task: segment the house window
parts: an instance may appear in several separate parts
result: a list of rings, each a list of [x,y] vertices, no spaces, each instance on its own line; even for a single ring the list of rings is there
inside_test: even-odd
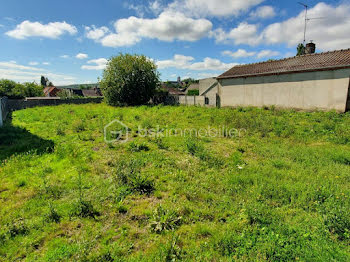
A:
[[[209,105],[209,98],[207,97],[205,97],[205,105]]]

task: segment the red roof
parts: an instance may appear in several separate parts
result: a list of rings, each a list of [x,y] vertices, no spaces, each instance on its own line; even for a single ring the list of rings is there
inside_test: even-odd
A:
[[[47,96],[56,96],[56,95],[59,91],[59,89],[53,86],[49,87],[45,87],[43,91],[46,97]]]
[[[218,77],[217,79],[248,77],[264,75],[286,74],[290,73],[307,72],[318,71],[333,70],[343,68],[350,68],[350,49],[345,50],[339,50],[330,52],[310,54],[288,58],[280,60],[276,60],[252,64],[242,65],[236,66],[232,68]]]

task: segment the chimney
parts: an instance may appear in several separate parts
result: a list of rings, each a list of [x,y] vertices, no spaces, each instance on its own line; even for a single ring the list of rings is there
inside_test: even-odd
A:
[[[314,54],[316,50],[316,44],[314,44],[311,40],[310,43],[306,44],[306,46],[305,53],[308,54]]]

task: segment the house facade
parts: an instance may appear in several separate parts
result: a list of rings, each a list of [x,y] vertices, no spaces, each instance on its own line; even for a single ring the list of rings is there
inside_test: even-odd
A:
[[[253,64],[236,66],[232,68],[218,77],[217,90],[213,89],[210,97],[214,97],[215,90],[221,106],[254,106],[258,107],[275,105],[274,106],[282,108],[290,108],[306,110],[335,110],[339,112],[344,112],[350,109],[349,91],[350,75],[350,49],[324,53],[310,54],[284,59]],[[205,95],[209,96],[210,89]]]

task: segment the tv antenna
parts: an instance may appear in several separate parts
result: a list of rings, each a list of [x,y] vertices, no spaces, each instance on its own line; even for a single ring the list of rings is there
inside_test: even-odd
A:
[[[308,10],[309,6],[301,2],[297,2],[301,5],[304,6],[305,10],[305,18],[304,33],[304,38],[303,43],[305,47],[306,39],[306,35],[307,25],[307,21],[311,20],[307,18]]]

